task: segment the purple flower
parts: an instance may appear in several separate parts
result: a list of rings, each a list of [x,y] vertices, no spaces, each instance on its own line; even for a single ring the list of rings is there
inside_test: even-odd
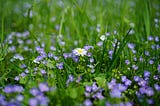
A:
[[[42,75],[46,74],[46,71],[42,69],[41,71],[40,69],[41,74],[44,74]]]
[[[66,82],[67,87],[71,81],[72,83],[74,80],[74,76],[73,75],[70,75],[69,74],[68,79]]]
[[[151,41],[154,39],[153,36],[148,36],[148,40]]]
[[[126,86],[130,86],[132,82],[131,81],[131,80],[126,79],[125,84]]]
[[[131,43],[128,43],[128,48],[133,49],[135,48],[135,44]]]
[[[38,106],[38,100],[36,98],[32,98],[30,99],[29,100],[29,105],[32,106]]]
[[[16,96],[16,100],[20,102],[23,101],[24,97],[24,96],[19,94],[19,95]]]
[[[54,60],[59,60],[59,57],[55,56],[53,56]]]
[[[53,54],[52,53],[48,53],[48,57],[51,58],[53,57]]]
[[[149,51],[145,51],[145,55],[147,56],[151,56],[150,55]]]
[[[153,99],[147,99],[147,103],[151,105],[155,103],[154,102]]]
[[[19,92],[19,93],[24,91],[24,88],[22,86],[14,85],[12,89],[13,89],[14,92]]]
[[[95,92],[99,89],[99,88],[96,83],[95,81],[92,86],[92,91]]]
[[[122,84],[117,84],[118,89],[122,92],[126,90],[127,88],[128,87]]]
[[[24,68],[28,67],[24,64],[23,64],[19,67]]]
[[[155,62],[153,60],[149,60],[149,64],[153,64]]]
[[[85,89],[87,92],[91,92],[92,88],[91,86],[86,86]]]
[[[104,99],[104,97],[101,92],[97,92],[97,93],[93,95],[94,97],[99,99],[101,99],[99,100]]]
[[[159,64],[157,69],[160,74],[160,64]]]
[[[88,60],[92,63],[95,61],[93,60],[95,59],[91,58]]]
[[[106,101],[105,106],[113,106],[108,102],[107,103]]]
[[[72,57],[72,53],[64,53],[63,56],[65,59]]]
[[[24,90],[22,86],[14,85],[8,85],[6,86],[5,87],[3,90],[5,93],[9,93],[20,92],[18,93],[23,92],[23,90]]]
[[[79,57],[78,56],[74,56],[72,57],[74,62],[79,62]]]
[[[36,100],[37,98],[39,102],[39,105],[46,106],[48,106],[49,101],[48,97],[46,97],[43,95],[40,95],[36,96]]]
[[[23,71],[20,75],[21,77],[25,77],[26,75]]]
[[[155,90],[160,91],[160,85],[156,84],[154,84],[154,86]]]
[[[97,43],[97,46],[102,46],[103,44],[103,42],[101,41]]]
[[[19,59],[20,61],[24,60],[24,57],[23,56],[19,54],[15,54],[13,58],[15,59]]]
[[[152,88],[150,87],[149,86],[146,90],[147,97],[148,96],[153,96],[154,94],[154,92]]]
[[[40,94],[40,91],[36,88],[31,88],[30,90],[30,94],[33,94],[31,95],[36,96]]]
[[[139,59],[140,62],[143,62],[143,58],[141,56]]]
[[[83,106],[92,106],[92,104],[91,100],[87,99],[88,100],[85,100],[83,104],[85,105]]]
[[[127,79],[127,77],[125,76],[121,76],[122,83],[123,81],[124,83]]]
[[[132,67],[134,70],[138,70],[138,66],[134,65],[132,65]]]
[[[149,77],[150,76],[150,72],[148,71],[144,71],[144,77]]]
[[[144,87],[143,87],[139,88],[140,95],[141,94],[145,94],[146,92],[146,88]]]
[[[86,45],[85,47],[84,45],[84,49],[88,51],[89,49],[93,49],[95,47]]]
[[[47,83],[40,83],[38,87],[40,88],[38,89],[42,92],[46,92],[49,91],[49,88]]]
[[[49,48],[53,51],[56,51],[56,48],[53,46],[52,46]]]
[[[125,60],[125,64],[129,65],[130,63],[130,61],[129,60]]]
[[[116,79],[112,79],[111,82],[108,83],[108,87],[109,89],[113,89],[116,84]]]
[[[156,43],[157,42],[159,42],[159,37],[157,35],[155,38]]]
[[[113,97],[117,98],[121,98],[121,91],[117,89],[112,89],[110,93],[111,97],[112,97],[115,98]]]
[[[138,82],[138,80],[139,82],[141,78],[138,76],[134,76],[134,81]]]
[[[19,76],[16,76],[14,79],[14,80],[19,81],[20,77],[19,79]]]
[[[109,54],[109,58],[112,59],[113,51],[114,50],[111,50],[107,53]]]
[[[63,70],[63,62],[56,64],[57,68],[61,70],[62,68]]]
[[[142,79],[140,79],[140,82],[139,80],[138,85],[143,87],[147,85],[148,84],[147,81],[146,81]]]
[[[29,72],[29,70],[28,69],[23,70],[26,71],[24,72],[28,74]]]

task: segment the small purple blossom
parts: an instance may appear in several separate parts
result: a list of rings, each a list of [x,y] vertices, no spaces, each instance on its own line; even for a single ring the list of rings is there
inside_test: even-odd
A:
[[[148,71],[144,71],[144,77],[149,77],[150,76],[150,72]]]
[[[101,41],[97,43],[97,46],[102,46],[103,44],[103,42]]]
[[[129,60],[125,60],[125,64],[129,65],[130,63],[130,61]]]
[[[46,74],[46,71],[42,69],[41,71],[40,69],[41,74],[44,74],[42,75]]]
[[[110,93],[111,97],[114,98],[121,98],[122,96],[121,95],[121,91],[118,89],[112,89]]]
[[[92,46],[87,45],[83,47],[85,48],[84,49],[88,51],[90,49],[94,49],[94,47]]]
[[[128,86],[130,86],[132,82],[130,81],[132,80],[126,79],[125,81],[125,85]]]
[[[36,96],[40,94],[40,93],[39,89],[35,88],[31,88],[30,90],[30,94],[33,94],[31,95]]]
[[[57,62],[56,67],[61,70],[63,69],[63,62],[59,63],[58,64]]]
[[[135,44],[131,43],[128,43],[128,48],[133,49],[135,48]]]
[[[91,100],[88,99],[83,102],[84,106],[92,106],[92,104]]]
[[[30,99],[29,100],[29,105],[32,106],[38,106],[38,100],[36,98],[32,98]]]
[[[150,65],[154,64],[154,61],[153,60],[149,60],[149,64],[152,64]]]
[[[49,91],[49,88],[47,83],[40,83],[38,86],[40,91],[43,92],[45,92]]]
[[[138,80],[139,82],[141,78],[138,76],[134,76],[134,81],[138,82]]]
[[[160,91],[160,85],[156,84],[154,84],[154,86],[155,90]]]

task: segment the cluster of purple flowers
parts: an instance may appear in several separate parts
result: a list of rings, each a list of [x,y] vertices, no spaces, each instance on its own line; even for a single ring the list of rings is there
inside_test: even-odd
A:
[[[92,101],[90,100],[96,100],[96,99],[100,100],[104,99],[104,96],[102,95],[103,89],[97,86],[96,82],[95,82],[90,86],[85,86],[85,93],[84,93],[86,98],[88,98],[84,101],[84,105],[87,106],[91,106],[92,105]]]
[[[122,97],[122,92],[126,91],[131,84],[132,83],[131,80],[127,79],[127,77],[126,76],[122,76],[121,79],[123,83],[124,84],[118,83],[116,83],[116,79],[112,79],[111,82],[108,83],[108,87],[111,91],[110,92],[110,96],[114,98],[122,98],[123,96]]]
[[[20,93],[24,91],[24,88],[21,86],[17,85],[8,85],[4,87],[3,92],[8,93],[17,93],[15,92]]]
[[[21,102],[23,101],[24,97],[24,96],[19,93],[21,93],[25,90],[24,89],[22,86],[18,85],[8,85],[4,87],[3,92],[6,94],[10,95],[14,93],[15,95],[14,99],[13,97],[11,98],[6,97],[1,94],[0,95],[0,105],[3,106],[21,106],[22,105]]]
[[[32,106],[36,106],[40,105],[47,106],[49,102],[49,98],[44,95],[44,93],[50,91],[50,88],[47,83],[40,83],[38,86],[38,88],[31,88],[30,91],[30,95],[31,93],[34,97],[29,99],[29,105]]]

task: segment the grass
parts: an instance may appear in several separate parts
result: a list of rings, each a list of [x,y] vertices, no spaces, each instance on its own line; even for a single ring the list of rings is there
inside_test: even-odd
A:
[[[22,106],[20,105],[41,106],[54,105],[58,106],[69,105],[82,105],[89,106],[93,105],[98,106],[104,105],[109,106],[109,104],[114,105],[133,105],[140,106],[152,105],[159,106],[160,88],[159,80],[160,76],[160,45],[159,40],[160,24],[160,4],[159,0],[22,0],[0,0],[1,7],[0,8],[0,34],[1,32],[0,41],[0,105],[4,106],[11,105]],[[82,53],[76,51],[76,48],[82,48]],[[103,35],[105,38],[101,39]]]

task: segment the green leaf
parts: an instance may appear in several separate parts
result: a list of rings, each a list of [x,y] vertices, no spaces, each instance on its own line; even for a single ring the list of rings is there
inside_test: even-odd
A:
[[[102,87],[105,87],[106,85],[106,81],[105,77],[96,77],[95,79],[98,85]]]

